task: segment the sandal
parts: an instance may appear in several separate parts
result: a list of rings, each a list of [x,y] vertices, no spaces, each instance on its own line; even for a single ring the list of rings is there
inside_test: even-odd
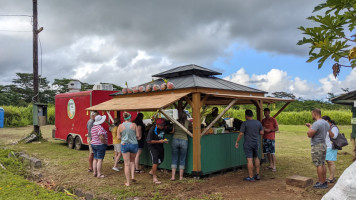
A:
[[[96,175],[94,172],[93,177],[97,177],[97,173]]]
[[[171,178],[170,181],[175,181],[175,179]]]
[[[266,170],[272,170],[273,168],[269,166],[264,169]]]
[[[271,170],[272,172],[276,172],[277,171],[276,168],[272,168]]]
[[[140,173],[144,173],[144,171],[142,170],[135,170],[135,173],[140,174]]]
[[[132,179],[130,180],[134,183],[137,182],[136,179]]]
[[[152,182],[155,184],[161,184],[161,182],[157,180],[157,181]]]
[[[93,169],[88,168],[88,173],[91,172],[93,172]]]
[[[98,178],[105,178],[106,176],[102,174],[99,176],[96,177]]]

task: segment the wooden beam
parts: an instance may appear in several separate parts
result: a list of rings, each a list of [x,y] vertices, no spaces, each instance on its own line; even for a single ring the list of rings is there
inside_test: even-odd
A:
[[[262,121],[263,117],[263,101],[261,100],[251,100],[256,107],[257,120]]]
[[[228,106],[212,121],[204,130],[201,134],[202,137],[217,121],[232,107],[238,100],[239,99],[235,99],[233,100],[232,100]]]
[[[175,124],[177,125],[185,131],[189,136],[193,137],[193,134],[180,123],[175,119],[173,118],[161,108],[160,111],[164,116]]]
[[[275,118],[292,102],[287,102],[276,114],[272,117]]]
[[[178,109],[178,107],[176,103],[171,104],[176,108],[174,109]]]
[[[202,100],[200,104],[202,106],[206,105],[205,104],[205,103],[209,97],[211,95],[205,95],[205,96]]]
[[[185,109],[188,104],[187,100],[184,105],[182,107],[183,111]]]
[[[106,112],[109,117],[109,118],[112,122],[113,124],[114,122],[114,120],[110,113],[110,111],[106,111]],[[109,122],[110,122],[110,121],[109,120]]]
[[[201,137],[200,138],[201,129],[200,110],[201,106],[200,104],[201,94],[199,93],[193,93],[192,95],[192,99],[193,101],[191,107],[192,105],[193,123],[193,169],[192,171],[197,173],[201,172],[201,145],[200,141]],[[190,100],[190,99],[186,98],[189,99],[188,104]]]
[[[184,98],[189,105],[193,108],[194,107],[194,103],[192,101],[189,97],[185,96]],[[200,104],[200,100],[199,98],[199,102]],[[199,94],[200,94],[200,93],[199,92]]]

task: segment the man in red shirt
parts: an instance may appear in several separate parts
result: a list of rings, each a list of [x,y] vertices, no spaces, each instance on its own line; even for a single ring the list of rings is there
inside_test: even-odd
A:
[[[266,156],[267,153],[267,157],[269,161],[270,166],[265,169],[271,169],[274,173],[276,170],[276,166],[275,147],[275,132],[279,130],[278,128],[278,124],[276,119],[272,117],[270,117],[270,111],[269,107],[264,109],[264,115],[266,117],[262,120],[262,124],[264,129],[263,142],[263,152]]]

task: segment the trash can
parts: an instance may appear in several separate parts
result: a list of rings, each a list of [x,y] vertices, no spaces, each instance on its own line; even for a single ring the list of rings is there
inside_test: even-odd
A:
[[[0,109],[0,128],[4,128],[4,114],[5,112],[3,108],[1,106]]]

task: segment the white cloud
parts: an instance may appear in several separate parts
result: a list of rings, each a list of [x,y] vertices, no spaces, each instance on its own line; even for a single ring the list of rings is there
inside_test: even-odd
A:
[[[244,85],[255,87],[265,91],[271,93],[279,91],[290,92],[299,97],[306,99],[326,99],[328,93],[339,94],[343,92],[341,88],[347,88],[351,91],[356,89],[355,79],[356,75],[356,69],[353,69],[347,77],[343,80],[335,79],[335,77],[331,74],[326,77],[319,80],[320,86],[309,82],[298,77],[292,77],[287,74],[287,72],[279,69],[271,69],[268,73],[264,74],[253,74],[251,75],[247,74],[244,68],[240,68],[239,70],[232,74],[224,78],[225,79],[237,83]]]

